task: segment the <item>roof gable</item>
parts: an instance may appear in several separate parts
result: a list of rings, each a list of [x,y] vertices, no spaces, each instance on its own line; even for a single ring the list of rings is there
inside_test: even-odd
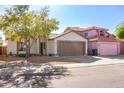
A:
[[[70,31],[63,33],[53,38],[50,38],[50,40],[52,40],[60,37],[64,35],[68,34],[72,32],[76,34],[81,37],[86,39],[86,38],[79,34],[74,31]]]

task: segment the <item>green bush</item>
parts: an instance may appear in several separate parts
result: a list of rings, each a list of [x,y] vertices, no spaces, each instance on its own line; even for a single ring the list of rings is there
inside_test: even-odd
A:
[[[26,51],[18,51],[18,56],[21,57],[25,57],[26,55]]]
[[[18,54],[19,57],[26,57],[26,54]]]

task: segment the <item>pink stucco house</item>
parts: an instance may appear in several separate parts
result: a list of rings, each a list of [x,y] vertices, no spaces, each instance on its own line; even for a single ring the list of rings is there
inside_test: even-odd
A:
[[[95,27],[96,26],[92,27],[86,28],[73,27],[69,27],[63,32],[73,31],[84,37],[88,40],[88,49],[87,47],[88,51],[88,54],[91,55],[97,55],[101,56],[108,55],[116,55],[120,54],[120,42],[117,38],[116,40],[116,37],[108,32],[108,29],[99,27]]]

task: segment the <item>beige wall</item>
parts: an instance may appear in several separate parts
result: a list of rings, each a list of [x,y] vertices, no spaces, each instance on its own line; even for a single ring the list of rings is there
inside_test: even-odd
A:
[[[71,32],[69,33],[64,35],[53,40],[48,41],[47,44],[47,54],[53,54],[57,55],[57,41],[61,40],[68,41],[82,41],[86,43],[86,47],[85,45],[86,51],[86,55],[87,53],[87,40],[84,38],[80,36],[73,32]],[[15,42],[9,41],[8,44],[8,54],[10,51],[14,54],[18,53],[17,52],[17,43]],[[35,41],[32,47],[31,46],[30,53],[33,54],[39,54],[39,41],[38,39],[36,43]],[[43,39],[41,38],[40,42],[43,42]]]
[[[11,51],[13,54],[17,54],[17,42],[15,41],[8,41],[7,44],[7,53],[9,54]],[[31,48],[30,51],[31,54],[39,54],[39,40],[38,40],[35,42],[34,43]],[[31,42],[32,42],[32,41],[31,40]]]
[[[49,40],[47,44],[47,54],[56,54],[54,53],[55,49],[55,45],[54,47],[55,44],[55,41],[53,40]]]
[[[12,53],[13,54],[17,54],[17,42],[15,41],[8,41],[7,44],[7,53],[8,55],[11,51]]]
[[[87,54],[87,40],[84,38],[80,36],[73,32],[69,32],[71,33],[66,34],[51,41],[50,42],[49,46],[50,44],[49,48],[50,46],[48,53],[50,52],[51,53],[57,55],[57,41],[61,40],[68,41],[82,41],[86,43],[85,46],[86,44],[85,48],[86,52],[85,54]],[[63,45],[63,47],[64,47],[64,46]]]
[[[39,40],[38,39],[35,43],[34,41],[31,47],[30,52],[32,54],[39,54]],[[32,42],[32,41],[31,40],[31,42]]]

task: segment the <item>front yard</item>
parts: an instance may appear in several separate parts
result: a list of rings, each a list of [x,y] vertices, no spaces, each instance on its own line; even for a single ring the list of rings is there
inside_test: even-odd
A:
[[[121,56],[105,56],[101,57],[95,56],[70,56],[56,57],[40,56],[33,56],[28,59],[30,63],[41,65],[42,64],[53,64],[51,65],[58,64],[75,64],[80,63],[85,64],[89,63],[91,64],[102,63],[107,63],[105,62],[110,63],[114,63],[118,62],[119,63],[124,61],[124,55],[119,55]],[[0,65],[1,65],[7,62],[8,64],[12,63],[16,63],[21,62],[25,59],[22,57],[15,57],[1,58],[0,56]]]
[[[124,57],[123,55],[121,56],[108,56],[104,57],[90,56],[73,56],[59,57],[33,56],[29,58],[29,64],[22,64],[24,58],[12,57],[10,57],[6,59],[8,63],[6,67],[4,66],[5,60],[2,61],[1,59],[0,64],[1,62],[0,71],[0,87],[117,87],[124,87],[121,83],[119,84],[118,82],[123,82],[124,75],[123,73],[124,61]],[[81,65],[85,65],[88,66],[89,64],[94,66],[83,68],[85,67],[81,67]],[[75,68],[71,68],[71,65],[77,66],[77,63],[79,67]],[[98,67],[95,65],[99,65],[99,64],[103,66]],[[64,81],[68,83],[65,85]],[[62,65],[68,65],[68,67]],[[112,65],[107,65],[109,63]],[[58,64],[60,66],[55,66]],[[118,75],[118,76],[116,79],[115,77]],[[99,85],[102,83],[103,83],[103,85]],[[103,77],[106,76],[106,78]],[[92,83],[92,84],[90,83],[91,81]],[[112,64],[115,63],[117,64]],[[83,83],[78,83],[81,82]]]
[[[0,69],[0,87],[9,88],[13,87],[14,88],[29,88],[27,87],[34,88],[41,88],[45,87],[43,88],[49,87],[50,83],[51,85],[51,80],[55,78],[58,79],[59,79],[68,75],[69,75],[68,69],[64,67],[60,67],[59,65],[59,67],[50,65],[51,64],[41,65],[43,66],[39,65],[27,64],[29,65],[17,66],[9,67]]]
[[[31,63],[37,64],[41,65],[39,64],[67,64],[78,63],[80,62],[72,59],[67,58],[69,57],[54,57],[40,56],[33,56],[31,57],[27,60]],[[6,60],[8,64],[14,63],[18,63],[23,61],[24,59],[24,57],[9,57],[7,58],[0,58],[1,60],[0,61],[0,65],[4,64],[5,62],[6,64]]]

